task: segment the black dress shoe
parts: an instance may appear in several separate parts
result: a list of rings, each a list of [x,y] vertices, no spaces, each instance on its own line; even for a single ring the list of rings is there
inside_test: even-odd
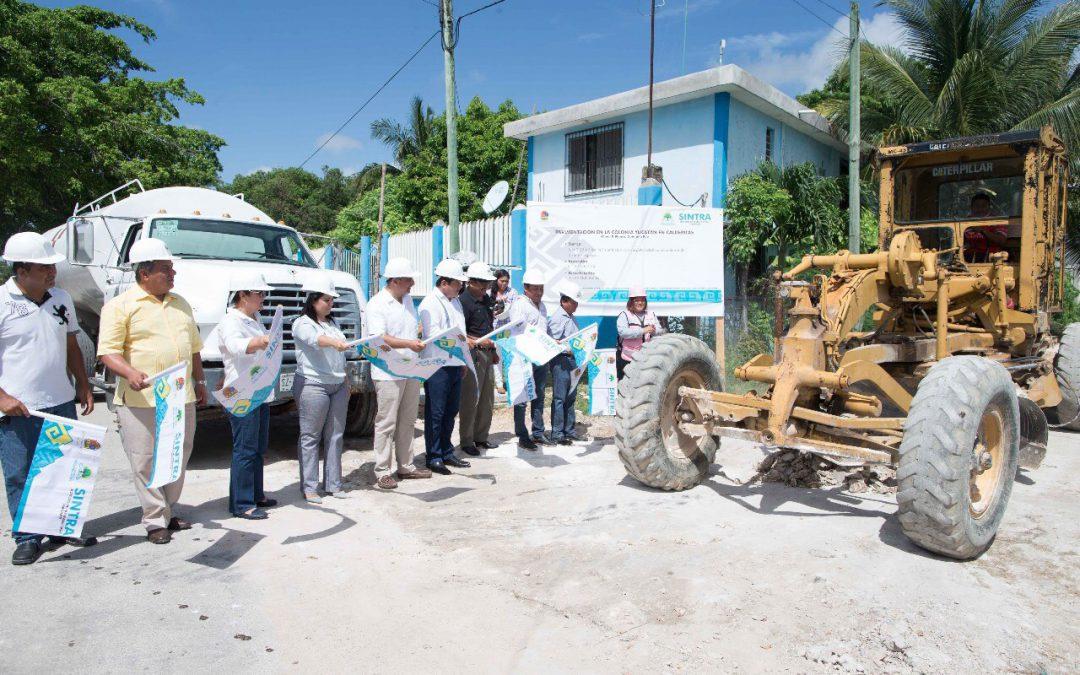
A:
[[[275,506],[279,503],[276,499],[262,499],[264,500],[257,501],[256,504],[259,508],[266,508]]]
[[[559,445],[567,446],[571,446],[574,442],[569,438],[561,438],[555,442]]]
[[[552,446],[556,444],[547,436],[545,435],[538,436],[533,436],[532,441],[540,445],[548,446]]]
[[[452,456],[443,460],[443,463],[446,465],[457,468],[468,468],[472,465],[467,461]]]
[[[268,518],[268,514],[262,509],[258,507],[247,512],[243,512],[232,514],[238,518],[252,520],[263,520]]]
[[[496,449],[499,445],[489,442],[491,441],[483,441],[476,444],[477,447],[488,450]]]
[[[528,439],[519,439],[518,446],[519,447],[527,450],[534,451],[538,450],[538,444],[532,440]]]
[[[445,465],[443,462],[439,461],[437,462],[430,462],[426,465],[428,469],[434,473],[437,473],[443,475],[451,475],[452,473]]]
[[[57,546],[68,545],[74,547],[87,547],[92,546],[98,543],[97,537],[83,537],[77,538],[75,537],[49,536],[49,543]]]
[[[37,561],[42,554],[42,548],[39,540],[29,540],[18,543],[12,557],[12,565],[27,565],[32,564]]]
[[[464,446],[460,448],[462,452],[470,456],[479,456],[481,453],[477,446]]]

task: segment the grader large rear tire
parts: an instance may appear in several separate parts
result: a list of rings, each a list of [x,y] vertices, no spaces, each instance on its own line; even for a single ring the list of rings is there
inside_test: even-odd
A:
[[[1017,394],[1010,376],[1001,365],[977,356],[950,357],[933,366],[919,385],[904,428],[897,473],[899,518],[904,533],[920,547],[952,558],[965,559],[975,558],[990,547],[1006,509],[1018,465],[1020,420]]]
[[[719,390],[720,374],[711,349],[698,339],[679,334],[667,334],[650,341],[627,367],[618,391],[615,442],[622,462],[630,475],[647,486],[667,490],[683,490],[695,486],[704,477],[716,454],[718,443],[714,436],[690,437],[679,432],[676,409],[679,399],[677,392],[680,386]]]
[[[1061,338],[1054,366],[1057,379],[1063,399],[1055,409],[1058,424],[1069,430],[1080,430],[1080,323],[1072,323],[1067,326]]]

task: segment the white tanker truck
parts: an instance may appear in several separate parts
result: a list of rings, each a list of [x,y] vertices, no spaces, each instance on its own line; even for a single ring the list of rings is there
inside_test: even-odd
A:
[[[206,345],[201,353],[209,389],[218,388],[224,373],[218,348],[206,339],[228,309],[228,283],[233,270],[251,270],[262,274],[273,290],[266,295],[266,307],[284,306],[285,346],[282,370],[275,391],[275,406],[290,404],[296,362],[290,322],[301,313],[305,295],[300,287],[314,275],[329,275],[341,297],[335,301],[334,318],[349,340],[361,337],[361,318],[366,302],[355,277],[345,272],[319,269],[315,258],[297,231],[278,222],[241,198],[208,189],[191,187],[170,187],[146,191],[136,179],[86,205],[78,206],[65,224],[46,233],[58,250],[66,252],[67,260],[58,265],[57,284],[72,295],[81,332],[78,337],[94,385],[110,391],[115,385],[113,376],[95,361],[100,311],[105,302],[132,286],[135,277],[127,255],[133,242],[151,236],[163,240],[177,259],[174,291],[189,302]],[[347,362],[347,379],[352,392],[346,431],[355,435],[371,432],[376,406],[368,363],[353,353]],[[223,414],[215,400],[199,410],[200,419]],[[269,327],[272,312],[264,312],[263,321]]]

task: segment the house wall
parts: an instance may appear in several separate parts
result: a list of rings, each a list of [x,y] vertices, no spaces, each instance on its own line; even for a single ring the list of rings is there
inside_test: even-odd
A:
[[[824,176],[838,176],[840,156],[834,149],[817,141],[777,120],[731,97],[729,107],[728,148],[728,161],[727,174],[729,183],[742,174],[755,169],[765,159],[766,129],[771,127],[774,131],[772,161],[781,166],[789,166],[809,161],[813,163]]]
[[[646,111],[625,116],[608,118],[556,132],[532,137],[530,148],[528,198],[535,201],[635,204],[642,171],[647,162],[648,116]],[[687,204],[712,191],[713,143],[713,97],[707,96],[654,109],[653,140],[653,163],[662,167],[665,181],[678,199]],[[566,196],[566,134],[620,121],[624,123],[623,187],[619,190],[584,195]],[[663,194],[663,205],[677,205],[666,189]]]

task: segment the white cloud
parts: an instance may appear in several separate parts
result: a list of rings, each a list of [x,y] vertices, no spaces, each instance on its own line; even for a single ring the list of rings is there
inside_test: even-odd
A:
[[[784,34],[776,32],[738,36],[727,40],[726,63],[735,63],[767,82],[791,93],[800,93],[821,86],[845,55],[847,47],[848,19],[839,17],[833,25],[834,30],[802,31]],[[864,39],[878,45],[888,45],[903,48],[906,44],[904,29],[893,13],[879,13],[862,23],[861,30]],[[714,58],[711,65],[716,65],[718,59]]]
[[[331,137],[331,133],[328,132],[319,136],[314,143],[313,148],[317,148],[326,142],[324,150],[332,152],[341,152],[360,149],[362,145],[361,141],[352,137],[341,134]]]

